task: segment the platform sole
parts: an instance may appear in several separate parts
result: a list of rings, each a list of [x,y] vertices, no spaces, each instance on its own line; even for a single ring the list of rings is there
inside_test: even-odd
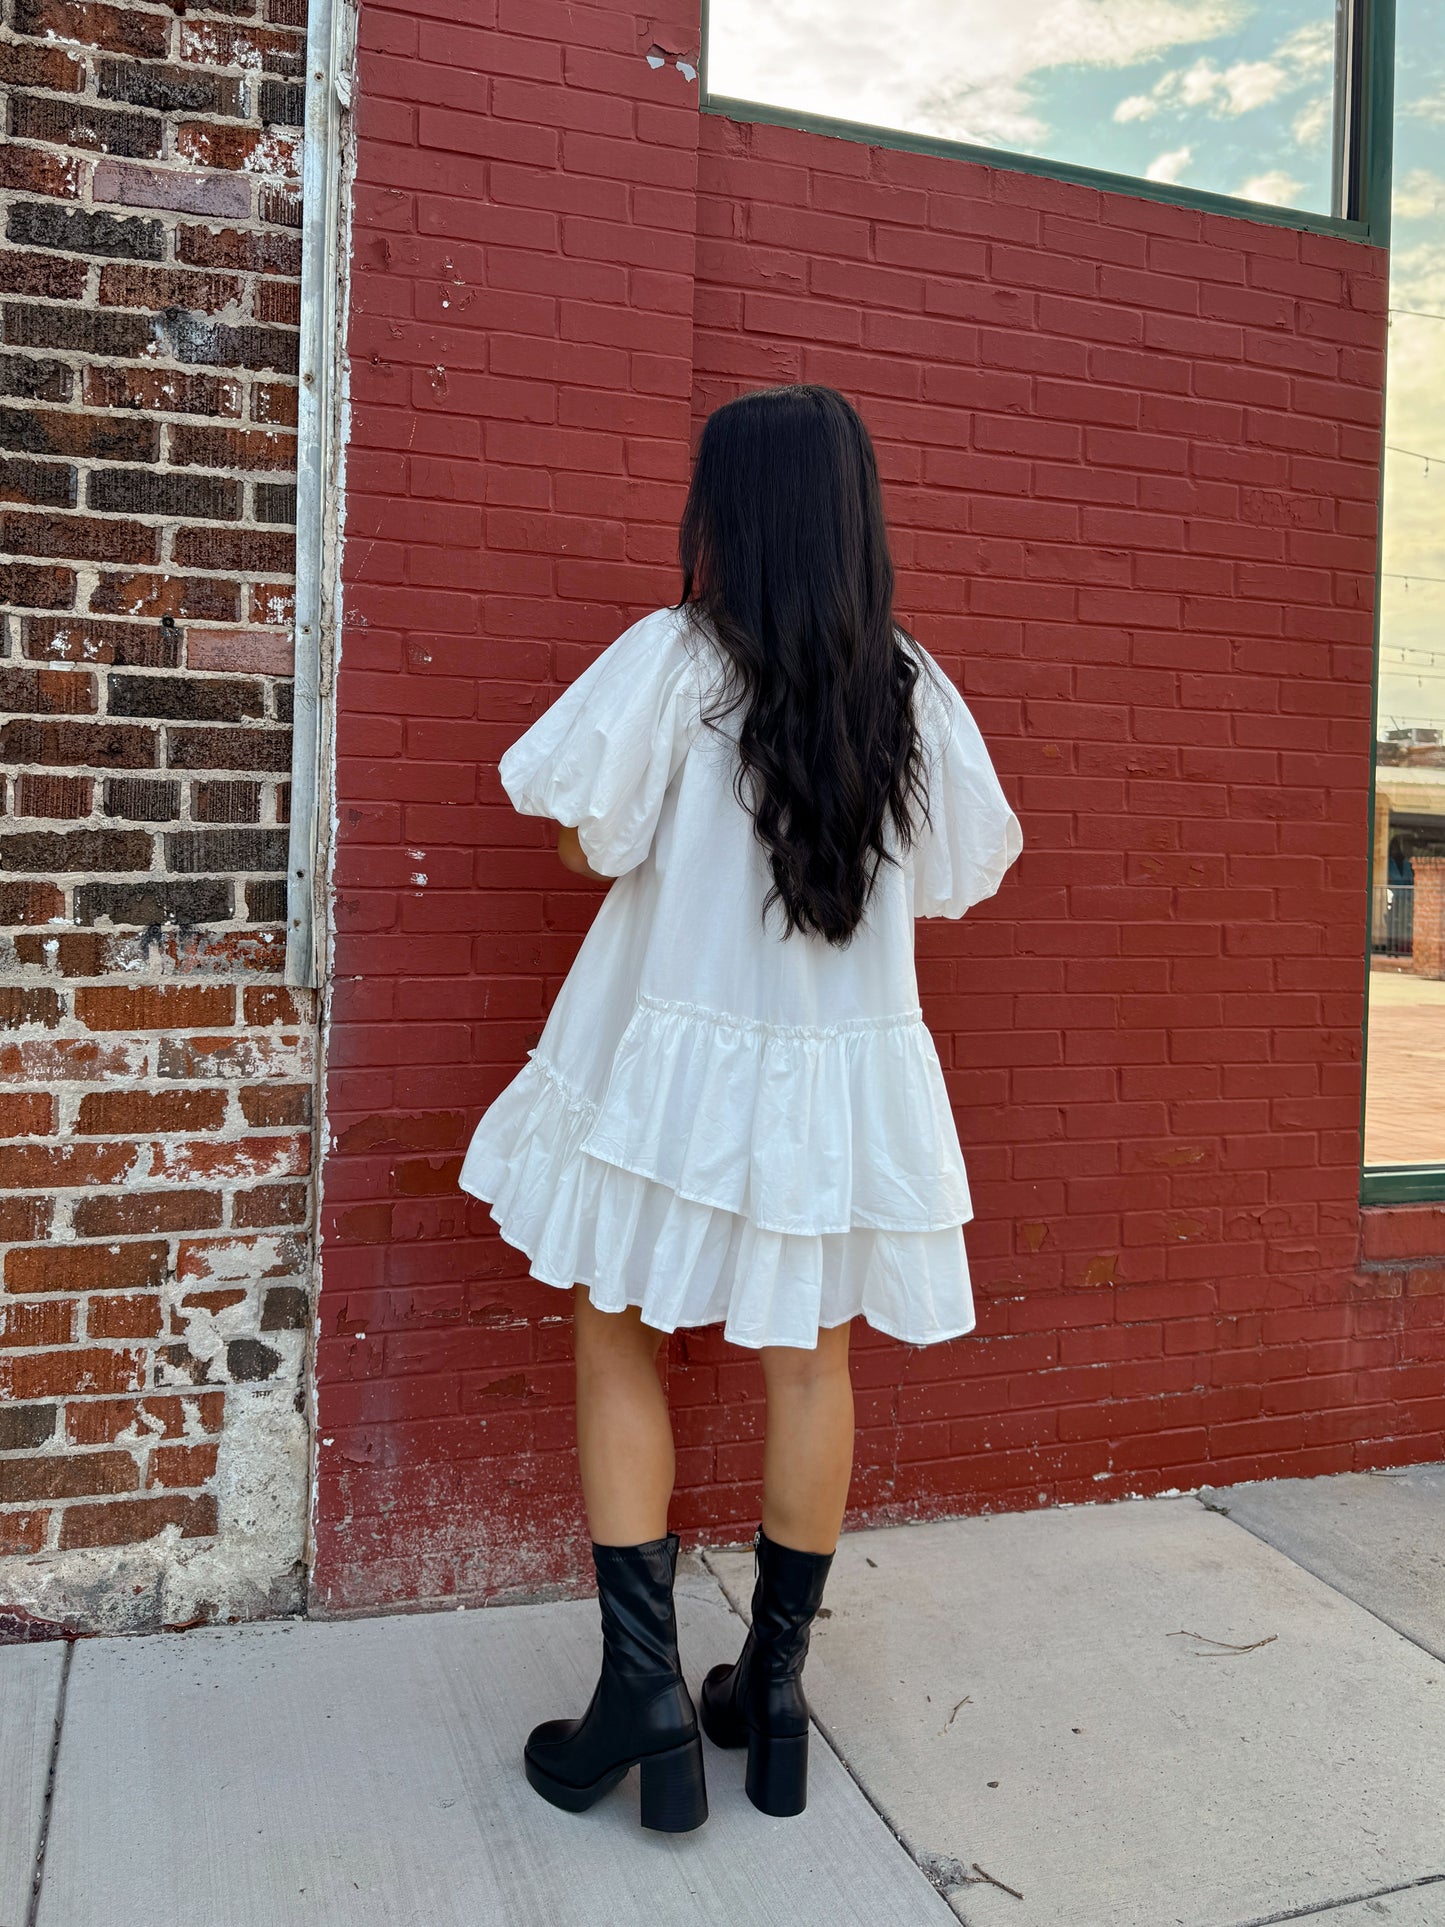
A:
[[[640,1817],[643,1828],[665,1832],[687,1832],[701,1826],[708,1816],[703,1753],[700,1739],[696,1738],[668,1751],[627,1760],[610,1769],[591,1784],[580,1788],[555,1778],[528,1754],[524,1755],[525,1775],[533,1790],[556,1807],[571,1812],[586,1811],[618,1785],[634,1765],[641,1768]]]

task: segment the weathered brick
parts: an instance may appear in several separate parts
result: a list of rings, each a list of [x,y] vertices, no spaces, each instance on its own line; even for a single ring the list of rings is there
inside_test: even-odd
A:
[[[203,267],[226,269],[265,275],[300,276],[300,242],[294,236],[272,232],[265,233],[227,228],[183,226],[176,231],[176,258],[181,262]]]
[[[14,23],[16,33],[45,39],[71,41],[119,53],[158,59],[167,52],[168,22],[164,15],[118,5],[103,4],[101,0],[15,0]]]
[[[298,418],[298,389],[295,384],[258,382],[253,384],[251,400],[253,419],[259,422],[295,426]]]
[[[167,732],[167,763],[177,769],[225,769],[281,772],[290,768],[290,733],[284,730],[199,728],[190,730],[172,729]]]
[[[44,1509],[20,1511],[7,1511],[0,1515],[0,1554],[9,1555],[27,1554],[41,1551],[46,1545],[52,1513]]]
[[[220,1391],[156,1395],[143,1398],[93,1399],[71,1402],[65,1407],[66,1435],[74,1445],[111,1445],[126,1431],[145,1439],[181,1439],[194,1430],[215,1434],[222,1430],[225,1394]]]
[[[119,161],[104,160],[96,164],[92,181],[92,196],[98,202],[234,218],[248,215],[251,203],[251,183],[243,177],[203,176]]]
[[[268,483],[258,482],[253,485],[254,518],[259,522],[279,524],[293,529],[296,518],[296,485],[292,483]]]
[[[157,424],[89,414],[62,413],[56,410],[0,407],[0,447],[36,454],[148,462],[159,458],[159,430]]]
[[[114,925],[140,927],[199,924],[227,920],[232,913],[232,885],[228,879],[178,880],[149,877],[129,883],[83,883],[75,889],[75,921],[83,926],[107,920]]]
[[[75,199],[80,194],[82,174],[81,164],[76,157],[57,154],[42,148],[20,146],[10,141],[0,143],[0,188],[68,199]],[[16,101],[23,101],[26,96],[16,96]]]
[[[10,131],[14,137],[89,149],[120,156],[154,158],[162,154],[165,126],[159,115],[104,107],[87,102],[29,94],[16,94],[10,102]]]
[[[179,666],[182,632],[173,624],[143,624],[104,620],[78,612],[61,617],[29,616],[21,623],[24,654],[32,660],[80,662],[138,668],[173,668]]]
[[[295,192],[272,186],[263,186],[257,200],[257,217],[262,223],[299,230],[303,222],[300,195]]]
[[[29,715],[81,715],[94,713],[97,707],[96,681],[92,674],[74,671],[0,667],[0,711]]]
[[[243,1088],[239,1094],[242,1111],[248,1123],[256,1127],[275,1127],[307,1125],[311,1122],[312,1096],[310,1089],[304,1085],[267,1084]]]
[[[104,829],[87,829],[70,831],[36,831],[0,836],[0,870],[63,874],[96,871],[128,871],[149,869],[153,842],[147,832]]]
[[[170,461],[177,467],[233,468],[271,470],[293,470],[296,462],[296,439],[294,435],[267,430],[251,430],[214,426],[178,424],[168,430]]]
[[[281,1363],[281,1354],[255,1337],[241,1337],[230,1341],[227,1347],[227,1371],[232,1380],[242,1382],[261,1381],[273,1376]]]
[[[97,1031],[121,1030],[136,1031],[215,1028],[228,1026],[234,1019],[235,993],[230,985],[152,984],[133,986],[112,985],[79,989],[75,994],[76,1017],[89,1029]]]
[[[17,780],[15,815],[23,818],[44,819],[74,819],[88,817],[92,807],[94,783],[91,778],[57,774],[39,775],[25,772]]]
[[[12,1249],[6,1254],[4,1274],[7,1291],[20,1294],[85,1293],[101,1290],[158,1290],[168,1274],[168,1246],[163,1240],[114,1244],[62,1244]]]
[[[75,765],[91,768],[146,768],[158,763],[157,733],[141,726],[98,723],[48,722],[25,718],[13,720],[0,727],[0,761],[66,767]]]
[[[161,779],[133,779],[120,778],[107,780],[104,787],[102,808],[105,815],[136,821],[153,822],[169,822],[179,817],[180,791],[178,782]]]
[[[235,77],[200,72],[175,66],[109,59],[100,61],[97,85],[101,97],[167,113],[194,112],[234,117],[244,113],[241,82]]]
[[[0,1459],[0,1505],[93,1496],[102,1493],[121,1493],[137,1490],[140,1483],[137,1461],[132,1454],[122,1451],[83,1453],[67,1457],[49,1454],[28,1459]]]
[[[263,717],[265,712],[265,686],[256,680],[214,678],[112,675],[109,686],[109,708],[116,715],[238,722]]]
[[[214,1443],[157,1446],[151,1453],[148,1470],[149,1485],[170,1489],[200,1486],[215,1475],[219,1447]]]
[[[175,131],[176,156],[199,168],[246,172],[259,177],[300,179],[300,136],[271,129],[221,125],[205,121],[179,123]]]
[[[116,1194],[99,1194],[79,1200],[74,1209],[75,1230],[80,1237],[121,1238],[159,1233],[217,1229],[222,1222],[223,1204],[219,1191],[180,1190],[173,1187],[158,1191],[127,1191]]]
[[[75,1308],[70,1301],[56,1299],[47,1301],[0,1301],[0,1347],[26,1348],[69,1345],[75,1338]]]
[[[264,79],[259,86],[259,113],[264,123],[303,127],[305,119],[305,91],[303,86],[286,84],[275,79]]]
[[[224,1123],[227,1105],[225,1091],[210,1089],[171,1089],[158,1091],[114,1090],[87,1093],[81,1100],[77,1129],[81,1136],[125,1135],[144,1136],[166,1132],[219,1130]]]
[[[208,21],[181,24],[179,56],[184,63],[206,67],[237,68],[247,72],[258,70],[285,78],[298,78],[304,73],[305,45],[302,33],[248,26],[227,26]]]
[[[167,866],[180,873],[280,871],[285,868],[287,853],[287,832],[281,829],[243,828],[213,828],[204,830],[171,832],[165,839]]]
[[[64,1005],[60,993],[51,987],[0,985],[0,1030],[11,1030],[33,1025],[55,1028],[64,1013]]]
[[[261,787],[258,783],[242,781],[210,781],[193,783],[191,787],[191,818],[197,822],[235,824],[258,824],[261,816]]]
[[[264,1299],[260,1327],[261,1331],[282,1330],[305,1330],[309,1319],[310,1303],[307,1291],[302,1286],[274,1286],[267,1289]]]
[[[179,307],[209,313],[240,304],[244,285],[238,276],[132,263],[112,263],[100,271],[100,300],[103,305],[148,309]]]
[[[161,1300],[156,1294],[98,1296],[89,1302],[86,1309],[86,1333],[88,1338],[118,1340],[153,1338],[159,1335],[163,1327]]]
[[[6,340],[16,347],[56,348],[94,355],[133,358],[144,354],[152,344],[155,332],[151,319],[122,312],[98,312],[82,308],[39,306],[8,300],[2,305]]]
[[[182,528],[176,531],[173,540],[173,556],[178,565],[228,572],[273,574],[279,571],[290,571],[294,565],[294,539],[291,531],[269,531],[252,529]]]
[[[76,470],[66,465],[40,462],[17,457],[3,456],[0,460],[0,501],[38,506],[72,508],[77,505],[77,487]]]
[[[238,621],[241,599],[236,583],[207,577],[163,575],[148,573],[115,574],[102,571],[88,601],[92,611],[101,614],[206,621]]]
[[[309,1187],[303,1182],[255,1186],[235,1193],[232,1210],[232,1223],[242,1228],[262,1228],[305,1224],[309,1215]]]
[[[63,1142],[54,1144],[28,1144],[0,1145],[0,1187],[17,1190],[117,1184],[130,1175],[137,1157],[133,1146],[100,1144],[89,1145]]]
[[[18,555],[84,560],[142,563],[157,560],[158,532],[141,524],[101,520],[56,514],[43,515],[14,510],[0,510],[0,546]]]
[[[0,353],[0,394],[20,396],[33,400],[64,402],[70,398],[73,385],[73,370],[63,362],[36,359],[32,357]],[[5,416],[16,411],[0,411]],[[262,415],[258,419],[267,420],[270,416]],[[38,288],[27,292],[42,292]],[[60,264],[67,268],[72,264]]]
[[[186,634],[186,661],[188,667],[207,670],[238,670],[270,676],[291,676],[294,668],[294,642],[291,636],[271,628],[246,630],[207,630],[192,628]]]
[[[286,886],[284,880],[268,880],[246,883],[245,896],[248,918],[255,923],[279,923],[285,920],[287,909]]]
[[[126,408],[150,413],[187,414],[206,416],[238,416],[242,410],[243,391],[238,381],[217,376],[166,369],[108,366],[95,366],[83,371],[84,400],[95,407]],[[145,424],[158,443],[159,425]],[[154,459],[153,445],[145,458]]]
[[[62,1548],[118,1546],[143,1542],[176,1525],[184,1538],[213,1536],[217,1530],[216,1500],[211,1495],[189,1496],[176,1495],[162,1498],[116,1499],[109,1502],[67,1505],[61,1516],[60,1543]]]
[[[18,250],[0,250],[0,292],[22,294],[60,300],[77,300],[84,294],[89,278],[89,263],[59,255]],[[61,394],[68,394],[70,385],[67,380]],[[14,392],[8,385],[3,392]]]
[[[76,588],[76,577],[74,571],[58,566],[0,563],[0,605],[8,604],[12,608],[48,609],[69,608],[73,604]]]
[[[150,516],[234,519],[240,514],[242,484],[237,480],[215,476],[182,474],[146,469],[115,468],[92,471],[87,478],[86,506],[93,510]],[[173,558],[183,567],[198,561],[201,566],[214,566],[207,557],[182,554],[176,546]]]
[[[19,881],[0,881],[0,927],[47,923],[63,913],[64,894],[52,883],[28,879]]]
[[[54,1126],[55,1098],[50,1091],[15,1091],[0,1093],[0,1138],[49,1135]]]
[[[80,92],[85,86],[85,68],[81,61],[51,45],[28,45],[22,42],[0,43],[0,85],[16,88],[38,88],[53,92]]]
[[[0,1451],[8,1452],[31,1449],[44,1444],[53,1436],[56,1428],[58,1409],[54,1403],[0,1406]]]
[[[68,1346],[66,1351],[32,1351],[28,1353],[9,1353],[0,1358],[0,1399],[52,1399],[96,1391],[139,1391],[145,1379],[145,1353]]]
[[[119,217],[103,211],[66,208],[52,202],[18,202],[12,204],[7,214],[6,237],[23,246],[52,248],[79,254],[157,261],[165,257],[165,229],[160,221],[138,217]]]
[[[169,311],[162,318],[168,351],[178,362],[294,373],[298,362],[298,336],[293,332],[264,326],[217,322],[179,310]],[[43,342],[23,345],[53,345]]]

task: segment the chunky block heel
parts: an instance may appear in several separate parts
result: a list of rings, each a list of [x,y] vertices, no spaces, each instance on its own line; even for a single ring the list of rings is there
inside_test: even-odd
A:
[[[748,1737],[748,1754],[745,1786],[748,1797],[757,1809],[773,1817],[792,1817],[805,1811],[807,1797],[808,1733],[785,1737],[750,1731]]]
[[[684,1745],[661,1754],[645,1756],[641,1761],[640,1819],[644,1829],[673,1833],[687,1832],[701,1826],[708,1816],[703,1753],[700,1739],[695,1738]]]

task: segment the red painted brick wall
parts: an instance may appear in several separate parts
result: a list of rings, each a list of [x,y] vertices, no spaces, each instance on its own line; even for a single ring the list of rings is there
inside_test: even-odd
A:
[[[699,116],[674,56],[696,49],[696,21],[665,27],[613,6],[500,1],[465,29],[408,0],[363,11],[346,636],[340,685],[338,976],[331,1055],[315,1610],[521,1591],[577,1576],[585,1543],[572,1461],[567,1311],[454,1186],[474,1118],[520,1065],[597,901],[508,809],[494,774],[499,751],[632,616],[675,596],[674,530],[697,420],[739,389],[792,378],[833,382],[857,401],[878,440],[900,573],[899,608],[965,689],[1025,825],[1026,852],[999,895],[960,925],[922,928],[920,972],[973,1180],[977,1334],[917,1353],[860,1331],[857,1520],[1042,1504],[1438,1456],[1445,1218],[1427,1209],[1360,1215],[1358,1193],[1374,532],[1384,331],[1384,260],[1365,247],[974,165]],[[683,1530],[738,1538],[756,1517],[762,1414],[757,1363],[706,1334],[671,1343]]]
[[[0,54],[7,118],[0,168],[0,725],[6,821],[0,841],[0,1238],[0,1637],[7,1613],[70,1628],[123,1630],[294,1605],[301,1596],[308,1439],[296,1402],[306,1351],[313,1011],[281,986],[289,766],[303,12],[298,0],[226,0],[218,7],[4,0]]]

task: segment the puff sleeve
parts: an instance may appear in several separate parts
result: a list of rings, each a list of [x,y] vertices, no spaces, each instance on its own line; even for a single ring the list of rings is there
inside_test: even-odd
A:
[[[925,651],[925,668],[918,684],[922,732],[929,747],[929,796],[931,820],[913,846],[915,916],[959,918],[974,904],[994,894],[1023,847],[1021,826],[1001,787],[978,726],[957,688]]]
[[[586,859],[597,872],[617,877],[640,865],[649,853],[667,789],[696,733],[700,707],[693,655],[687,647],[685,618],[666,607],[639,620],[608,646],[499,760],[499,777],[516,811],[575,827]]]

